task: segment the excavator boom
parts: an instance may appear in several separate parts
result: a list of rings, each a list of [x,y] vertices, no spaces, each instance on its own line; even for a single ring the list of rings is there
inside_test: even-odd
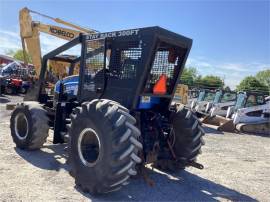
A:
[[[97,33],[97,30],[83,28],[79,26],[66,21],[62,20],[58,18],[54,18],[28,9],[28,8],[21,9],[19,14],[20,30],[21,41],[24,54],[24,62],[27,66],[26,53],[27,53],[31,56],[33,65],[35,66],[37,76],[39,75],[41,66],[41,60],[42,56],[41,51],[40,38],[39,36],[40,32],[44,33],[66,40],[70,41],[76,37],[81,33]],[[34,13],[44,17],[52,20],[57,23],[62,24],[69,27],[74,28],[74,29],[60,27],[58,26],[46,24],[40,23],[42,22],[33,21],[30,13]]]

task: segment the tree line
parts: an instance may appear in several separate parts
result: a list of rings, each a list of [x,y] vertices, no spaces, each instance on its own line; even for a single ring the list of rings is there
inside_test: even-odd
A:
[[[210,75],[202,76],[200,75],[195,67],[186,67],[183,71],[180,80],[181,83],[187,85],[191,88],[217,89],[231,90],[230,89],[227,85],[226,87],[225,84],[222,78],[218,76]],[[256,91],[261,92],[265,94],[269,94],[270,92],[270,69],[268,70],[259,71],[255,76],[248,76],[243,79],[236,87],[237,92],[238,91]]]

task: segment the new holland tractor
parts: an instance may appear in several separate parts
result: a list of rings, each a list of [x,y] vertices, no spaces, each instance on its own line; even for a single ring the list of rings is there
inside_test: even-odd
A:
[[[43,56],[39,79],[26,95],[24,102],[18,104],[12,113],[10,127],[13,140],[18,148],[29,150],[40,149],[47,140],[49,128],[54,130],[53,144],[68,142],[68,162],[71,175],[75,178],[75,182],[83,191],[95,194],[105,193],[117,190],[128,183],[130,177],[137,174],[138,168],[152,162],[157,167],[165,168],[184,169],[187,165],[203,169],[202,165],[195,161],[204,143],[202,138],[204,132],[193,112],[182,106],[177,108],[171,104],[181,74],[192,44],[192,40],[159,27],[142,28],[103,33],[83,34]],[[79,75],[74,75],[69,70],[69,76],[59,81],[55,88],[55,92],[50,94],[51,90],[47,88],[48,68],[48,60],[62,61],[70,63],[71,67],[78,63],[80,64]],[[81,49],[80,56],[73,58],[61,57],[60,54],[78,45]]]

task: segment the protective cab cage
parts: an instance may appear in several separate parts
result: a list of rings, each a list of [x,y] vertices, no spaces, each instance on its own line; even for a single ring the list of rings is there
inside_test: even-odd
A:
[[[38,83],[25,98],[25,100],[37,101],[43,104],[47,111],[51,121],[51,125],[54,124],[54,143],[62,142],[60,132],[65,130],[65,124],[61,124],[69,115],[74,107],[78,106],[83,102],[99,98],[110,99],[119,103],[132,111],[145,108],[142,102],[150,102],[159,109],[168,110],[174,95],[179,78],[182,71],[192,44],[192,40],[159,27],[148,27],[144,28],[93,34],[81,34],[76,38],[52,51],[43,57],[40,75]],[[70,63],[68,75],[73,75],[73,71],[76,63],[80,63],[79,74],[78,93],[69,100],[64,92],[64,85],[60,85],[60,94],[53,98],[45,91],[48,68],[47,65],[48,60],[62,61]],[[71,57],[58,55],[78,45],[81,45],[81,55],[78,57]],[[159,87],[163,91],[157,91]]]
[[[32,100],[37,100],[41,102],[46,102],[47,98],[43,90],[47,68],[47,60],[53,60],[62,61],[70,63],[70,68],[69,75],[72,75],[74,66],[76,63],[80,62],[79,86],[77,98],[78,103],[93,98],[93,92],[98,93],[103,98],[108,98],[119,102],[128,108],[136,108],[139,101],[139,96],[153,96],[169,98],[171,100],[175,91],[175,87],[186,60],[192,44],[192,40],[159,27],[149,27],[145,28],[128,30],[105,33],[91,34],[82,34],[78,37],[47,54],[43,57],[38,89],[35,96]],[[162,74],[166,75],[166,93],[159,95],[154,95],[152,90],[153,86]],[[81,44],[81,56],[76,58],[72,57],[62,57],[59,54],[79,44]],[[94,74],[97,74],[94,79],[95,83],[94,89],[92,89],[89,80],[91,68],[95,70]],[[110,50],[110,60],[108,66],[108,57],[108,50]]]

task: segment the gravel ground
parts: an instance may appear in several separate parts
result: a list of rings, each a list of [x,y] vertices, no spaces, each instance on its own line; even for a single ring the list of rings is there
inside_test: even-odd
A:
[[[12,97],[0,97],[0,201],[112,201],[220,201],[270,201],[270,137],[264,137],[252,135],[224,133],[219,133],[208,128],[206,128],[207,133],[205,137],[206,144],[203,148],[203,154],[199,157],[198,161],[206,167],[202,171],[195,168],[189,168],[183,171],[173,174],[164,173],[157,170],[149,171],[149,176],[154,180],[155,184],[152,188],[140,178],[132,180],[130,184],[120,191],[99,197],[94,197],[88,194],[82,193],[78,188],[74,186],[74,180],[68,173],[68,167],[65,163],[66,157],[65,145],[53,145],[51,136],[44,147],[39,151],[28,152],[15,148],[10,135],[9,124],[10,112],[5,110],[5,103],[10,101],[15,102],[20,101],[22,98],[18,96]]]

